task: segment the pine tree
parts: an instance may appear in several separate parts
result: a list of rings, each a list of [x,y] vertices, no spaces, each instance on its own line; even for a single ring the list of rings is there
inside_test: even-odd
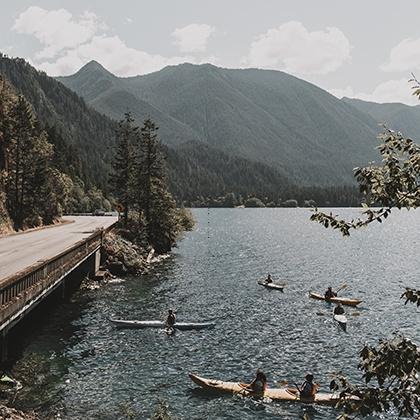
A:
[[[176,205],[174,200],[168,189],[164,159],[160,149],[160,145],[157,134],[158,128],[151,119],[146,119],[142,128],[136,154],[134,171],[133,194],[134,200],[137,210],[143,218],[148,242],[153,246],[158,253],[169,252],[176,238],[178,227],[176,213]]]
[[[11,113],[13,123],[11,137],[9,141],[6,167],[8,168],[6,176],[6,188],[7,204],[9,212],[14,224],[15,229],[22,229],[24,216],[24,198],[28,188],[27,184],[28,178],[28,167],[31,145],[33,140],[34,128],[34,116],[28,102],[21,96],[20,96]]]
[[[113,172],[111,176],[110,182],[114,195],[122,209],[124,214],[123,219],[124,226],[127,226],[129,212],[131,204],[131,183],[133,171],[133,162],[134,158],[133,149],[134,144],[139,135],[139,128],[133,125],[134,120],[129,112],[124,114],[124,119],[120,121],[116,133],[117,143],[117,151],[113,163]]]
[[[47,192],[50,187],[49,170],[49,163],[52,157],[53,151],[52,145],[49,143],[45,132],[40,132],[37,126],[37,122],[30,105],[21,95],[10,111],[11,122],[10,137],[7,144],[5,180],[5,187],[8,211],[16,230],[22,229],[27,225],[33,226],[44,222],[44,217],[50,221],[58,214],[54,209],[46,210],[50,203],[46,198],[48,196]]]

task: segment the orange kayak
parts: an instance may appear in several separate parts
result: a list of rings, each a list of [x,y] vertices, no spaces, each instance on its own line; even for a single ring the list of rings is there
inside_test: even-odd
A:
[[[362,300],[345,298],[337,297],[326,299],[323,295],[312,292],[309,292],[309,296],[314,299],[328,301],[326,302],[337,303],[341,303],[341,304],[354,307],[358,305],[362,302]]]
[[[303,403],[312,404],[335,405],[339,399],[339,395],[330,393],[317,393],[313,399],[307,399],[299,397],[299,393],[296,389],[286,388],[269,388],[264,391],[264,393],[256,393],[249,390],[244,384],[236,382],[227,382],[219,380],[208,379],[200,377],[194,374],[188,374],[193,382],[203,388],[209,390],[237,394],[241,394],[242,396],[255,397],[263,397],[278,401],[300,402]]]

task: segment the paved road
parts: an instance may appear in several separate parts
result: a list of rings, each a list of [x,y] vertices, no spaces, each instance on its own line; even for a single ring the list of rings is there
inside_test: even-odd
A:
[[[0,281],[9,276],[30,266],[38,261],[51,258],[75,244],[77,242],[91,235],[95,229],[108,227],[117,221],[117,217],[107,216],[100,217],[96,216],[69,216],[62,219],[74,221],[71,223],[59,225],[45,229],[14,235],[7,236],[0,238]]]

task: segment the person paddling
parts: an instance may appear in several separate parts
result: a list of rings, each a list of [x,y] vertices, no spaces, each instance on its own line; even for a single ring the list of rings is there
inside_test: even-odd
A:
[[[332,287],[328,287],[328,288],[324,295],[325,299],[328,299],[326,300],[333,298],[337,296],[337,292],[336,294],[332,289]]]
[[[255,378],[247,387],[249,389],[253,392],[260,393],[264,393],[267,388],[267,380],[266,376],[262,371],[258,369],[256,373],[256,377]]]
[[[272,278],[270,273],[268,273],[266,280],[265,278],[265,283],[272,283]]]
[[[315,397],[318,387],[317,385],[313,383],[314,376],[312,374],[308,374],[305,376],[305,380],[301,386],[302,387],[298,387],[298,390],[301,398],[305,398],[312,399]]]
[[[334,315],[342,315],[346,312],[345,311],[341,304],[339,302],[334,309]]]
[[[168,315],[166,319],[166,323],[167,327],[173,328],[174,325],[176,321],[176,317],[173,311],[173,310],[170,309],[168,312]]]

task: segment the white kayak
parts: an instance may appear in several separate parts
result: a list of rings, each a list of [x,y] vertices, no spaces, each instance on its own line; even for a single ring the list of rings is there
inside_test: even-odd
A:
[[[157,320],[146,321],[132,320],[123,320],[111,319],[111,322],[118,327],[123,328],[136,328],[140,329],[145,328],[167,328],[167,324],[165,322]],[[211,328],[215,326],[215,324],[210,322],[176,322],[173,326],[173,328],[181,330],[198,330],[207,328]]]
[[[333,316],[334,320],[338,322],[341,327],[345,330],[346,330],[347,322],[347,318],[344,314],[338,315],[339,314],[334,314]]]
[[[285,286],[284,284],[268,283],[264,281],[257,281],[258,284],[263,286],[269,289],[271,289],[283,291],[283,290]]]

